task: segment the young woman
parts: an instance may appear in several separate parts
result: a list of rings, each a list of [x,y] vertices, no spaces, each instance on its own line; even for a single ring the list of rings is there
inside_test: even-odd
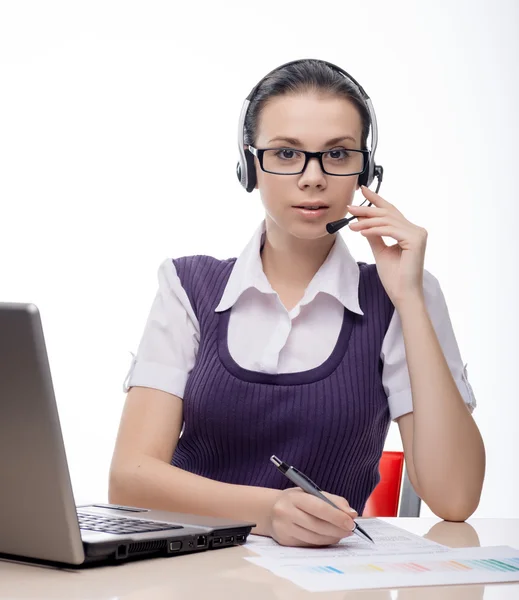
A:
[[[265,217],[238,259],[218,260],[208,256],[192,256],[163,261],[159,270],[159,288],[125,387],[128,392],[110,470],[110,502],[241,519],[258,523],[254,531],[288,545],[327,545],[351,534],[353,523],[379,479],[378,466],[391,419],[399,424],[408,472],[415,491],[440,518],[462,522],[473,513],[479,502],[485,467],[484,445],[472,415],[474,401],[438,281],[423,268],[427,230],[408,221],[395,205],[359,183],[372,183],[374,170],[374,143],[368,152],[367,139],[375,115],[359,87],[340,68],[320,60],[300,60],[276,68],[257,85],[244,106],[240,144],[243,153],[238,175],[246,190],[258,189],[265,209]],[[327,233],[326,224],[343,218],[347,212],[358,219],[349,225],[350,235],[365,235],[374,253],[374,264],[356,263],[340,235]],[[268,460],[274,454],[303,471],[321,487],[342,510],[337,509],[291,485]],[[360,189],[369,206],[353,206],[354,193]],[[393,238],[397,243],[388,247],[381,236]]]

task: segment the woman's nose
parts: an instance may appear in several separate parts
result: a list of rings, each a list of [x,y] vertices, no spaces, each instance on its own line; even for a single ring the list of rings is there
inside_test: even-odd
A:
[[[324,173],[321,168],[319,160],[316,156],[309,159],[309,160],[304,171],[301,175],[300,179],[303,183],[320,182],[325,181]]]

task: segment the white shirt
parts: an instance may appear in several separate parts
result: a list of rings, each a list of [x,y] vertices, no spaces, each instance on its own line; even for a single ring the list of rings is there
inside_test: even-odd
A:
[[[235,263],[216,312],[231,309],[228,334],[229,353],[240,366],[250,370],[276,374],[309,370],[321,364],[328,358],[336,344],[343,319],[344,307],[359,315],[363,314],[358,302],[359,268],[340,234],[336,236],[336,241],[326,259],[309,284],[300,302],[288,312],[263,272],[260,251],[265,231],[264,220]],[[200,338],[199,323],[171,259],[165,259],[158,269],[159,288],[151,308],[139,346],[123,386],[125,393],[132,385],[159,389],[182,398],[187,380],[195,362]],[[400,318],[395,309],[379,353],[383,363],[382,380],[392,420],[413,410],[411,390]],[[454,334],[443,294],[436,278],[425,269],[423,279],[426,307],[453,377],[464,400],[472,412],[476,403]]]

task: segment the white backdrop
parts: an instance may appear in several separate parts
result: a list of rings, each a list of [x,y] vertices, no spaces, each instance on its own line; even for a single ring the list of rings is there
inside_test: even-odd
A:
[[[517,390],[518,215],[516,186],[519,90],[519,8],[514,0],[409,2],[399,1],[328,2],[192,3],[111,1],[80,2],[0,2],[0,300],[35,302],[41,310],[76,501],[106,500],[109,464],[124,398],[122,384],[139,341],[157,284],[156,273],[162,258],[204,252],[221,258],[238,255],[262,217],[258,191],[248,196],[235,177],[237,123],[242,101],[256,82],[272,68],[295,58],[316,57],[339,64],[357,78],[372,98],[379,124],[378,162],[386,168],[381,193],[410,219],[430,231],[425,266],[440,280],[478,404],[474,414],[487,446],[487,477],[477,516],[519,517],[519,394]],[[342,231],[356,259],[374,262],[367,240],[350,231]],[[386,448],[401,449],[398,429],[392,425]]]

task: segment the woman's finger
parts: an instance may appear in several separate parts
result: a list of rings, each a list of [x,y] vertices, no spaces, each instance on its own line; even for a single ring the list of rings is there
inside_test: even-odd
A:
[[[339,527],[334,524],[316,517],[295,507],[293,515],[293,522],[303,528],[323,536],[330,537],[335,537],[341,539],[352,534],[352,527],[347,527],[343,522],[343,526]]]
[[[288,530],[287,534],[307,544],[314,546],[329,546],[340,542],[341,536],[331,536],[321,535],[313,531],[308,530],[297,524],[293,523]]]
[[[323,492],[323,494],[337,506],[342,510],[347,513],[354,518],[358,517],[358,512],[350,506],[347,500],[343,497],[328,493],[329,492]]]
[[[392,226],[379,226],[365,229],[361,231],[361,234],[367,236],[381,236],[390,237],[394,239],[398,242],[403,242],[407,240],[409,236],[406,232],[402,230]]]
[[[390,226],[397,227],[401,224],[394,219],[387,216],[379,218],[367,218],[360,220],[362,221],[353,222],[349,224],[350,229],[359,231],[365,229],[378,226]]]
[[[354,527],[354,523],[351,515],[340,508],[336,508],[319,498],[305,493],[294,495],[293,502],[295,507],[310,515],[334,525],[341,530],[351,531]]]
[[[381,217],[387,215],[388,213],[387,209],[384,209],[373,206],[369,206],[365,205],[364,206],[356,205],[348,205],[347,207],[348,211],[353,215],[358,216],[375,216],[379,216]]]

